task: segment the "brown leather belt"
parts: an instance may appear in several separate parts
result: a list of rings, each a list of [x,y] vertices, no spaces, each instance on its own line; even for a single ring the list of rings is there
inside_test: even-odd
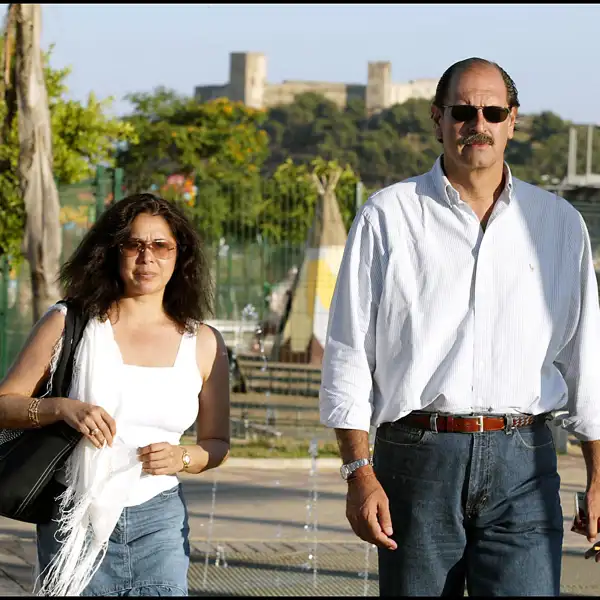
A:
[[[512,429],[524,427],[535,423],[544,421],[548,418],[548,414],[536,415],[496,415],[492,416],[478,415],[440,415],[436,413],[413,412],[395,422],[431,431],[438,432],[473,433],[504,430],[508,432]]]

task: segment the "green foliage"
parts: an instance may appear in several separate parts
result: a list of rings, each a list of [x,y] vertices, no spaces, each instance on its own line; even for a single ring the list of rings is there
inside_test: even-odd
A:
[[[327,144],[336,144],[329,137],[315,151],[322,153],[299,166],[284,158],[268,179],[262,176],[263,166],[269,154],[269,135],[262,127],[266,117],[264,112],[224,98],[201,103],[164,88],[158,88],[152,92],[132,94],[127,98],[133,105],[133,111],[126,119],[135,129],[140,143],[121,149],[117,164],[125,170],[129,191],[148,189],[156,185],[166,198],[183,204],[207,242],[215,242],[224,236],[229,240],[260,238],[271,243],[303,243],[312,221],[317,192],[309,175],[314,171],[320,176],[337,168],[338,162],[323,158]],[[348,227],[354,215],[355,189],[358,179],[349,164],[343,171],[337,190],[341,211]],[[299,123],[311,116],[316,108],[320,115],[319,125],[326,128],[336,107],[332,105],[319,106],[320,97],[307,95],[299,105],[292,105],[291,122]],[[197,202],[184,203],[182,191],[165,186],[168,176],[176,173],[189,177],[195,181],[198,188]],[[286,125],[272,134],[284,140]]]
[[[86,104],[64,99],[67,88],[64,82],[70,73],[70,68],[52,69],[49,64],[52,47],[49,52],[44,54],[44,72],[50,109],[53,147],[53,165],[55,180],[62,184],[71,184],[90,178],[97,164],[114,165],[115,144],[125,142],[134,143],[138,140],[131,124],[105,114],[111,103],[111,98],[99,102],[91,93]],[[15,259],[20,258],[20,247],[25,221],[24,207],[18,188],[16,172],[19,152],[18,133],[18,119],[15,118],[7,139],[0,146],[0,161],[5,161],[9,168],[0,172],[0,253],[4,252]],[[3,97],[0,97],[0,122],[4,122],[7,108]],[[2,56],[3,43],[0,37],[0,60]]]
[[[370,118],[365,117],[364,103],[357,99],[352,99],[343,110],[332,102],[312,92],[296,96],[293,104],[271,108],[264,126],[271,139],[271,154],[265,165],[269,173],[275,172],[279,164],[289,158],[300,164],[309,164],[316,156],[350,165],[369,189],[375,189],[427,171],[442,151],[442,146],[435,138],[430,113],[430,100],[411,99],[401,104],[395,105]],[[535,115],[521,115],[519,130],[508,146],[506,157],[515,175],[535,184],[543,184],[566,175],[569,122],[549,111]],[[578,155],[578,173],[585,169],[584,136],[580,133],[580,151]],[[596,151],[597,159],[600,163],[600,151]],[[595,142],[600,149],[600,140],[596,138]]]
[[[557,134],[562,135],[566,134],[568,130],[568,125],[557,115],[549,111],[545,111],[532,117],[530,129],[530,136],[531,142],[546,142],[548,139]]]
[[[384,185],[427,170],[439,152],[440,147],[434,136],[430,115],[430,103],[422,100],[410,100],[403,104],[394,106],[369,119],[365,115],[364,102],[353,98],[343,110],[333,102],[313,93],[297,95],[293,104],[271,108],[264,127],[271,139],[271,154],[267,163],[268,172],[274,172],[279,164],[287,158],[303,163],[308,163],[317,156],[349,165],[369,187]]]
[[[274,245],[283,241],[295,244],[303,244],[314,217],[314,210],[318,195],[310,173],[314,173],[319,177],[323,176],[328,177],[340,167],[336,161],[327,161],[318,156],[308,164],[296,164],[290,159],[279,165],[272,176],[270,184],[265,190],[262,206],[263,210],[260,216],[261,234]],[[346,165],[343,169],[336,188],[336,195],[342,216],[348,230],[355,214],[356,185],[359,179],[350,166]],[[293,227],[288,226],[293,222]]]
[[[124,169],[128,189],[132,191],[147,189],[153,185],[163,186],[168,176],[175,173],[191,176],[203,181],[236,182],[247,182],[257,175],[268,153],[268,139],[266,133],[259,128],[265,118],[265,112],[244,106],[241,102],[231,102],[225,98],[201,104],[192,99],[163,88],[157,88],[154,92],[130,94],[127,98],[133,105],[133,112],[124,119],[137,131],[139,143],[122,148],[118,157],[118,165]]]
[[[316,158],[309,164],[296,164],[290,159],[281,164],[269,178],[253,177],[246,180],[241,178],[237,181],[212,179],[200,180],[197,200],[193,206],[184,207],[195,222],[205,241],[212,243],[225,236],[228,243],[241,242],[252,239],[261,240],[270,245],[286,244],[303,246],[312,221],[318,194],[311,176],[313,172],[319,176],[328,176],[339,167],[337,162]],[[355,214],[356,185],[360,179],[347,164],[343,169],[335,191],[345,224],[348,229]],[[181,198],[174,197],[169,199],[181,202]]]

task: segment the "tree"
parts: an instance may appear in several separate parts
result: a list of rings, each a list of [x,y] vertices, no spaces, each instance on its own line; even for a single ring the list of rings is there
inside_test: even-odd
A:
[[[224,98],[202,103],[164,88],[157,88],[154,92],[130,94],[127,98],[133,105],[133,112],[124,119],[134,128],[138,136],[138,143],[134,145],[129,144],[120,150],[117,164],[124,169],[128,190],[146,190],[153,185],[163,186],[168,176],[177,173],[197,178],[202,181],[247,182],[257,175],[268,153],[268,135],[259,128],[265,117],[264,112]]]
[[[57,301],[61,295],[56,282],[58,273],[61,249],[60,208],[57,190],[52,171],[52,142],[49,106],[43,71],[43,60],[40,46],[41,28],[41,8],[39,4],[11,4],[8,9],[5,54],[6,66],[4,73],[5,97],[7,104],[5,131],[10,132],[14,116],[18,116],[18,138],[19,148],[16,173],[16,178],[26,214],[24,248],[30,266],[32,293],[32,315],[35,323],[49,305]]]
[[[569,124],[561,119],[558,115],[550,111],[544,111],[538,115],[534,115],[531,120],[530,131],[531,142],[544,142],[554,135],[567,133]]]
[[[112,97],[99,102],[91,92],[86,103],[63,99],[68,89],[65,82],[71,72],[71,68],[53,69],[50,65],[52,46],[47,53],[43,53],[44,79],[46,84],[51,123],[54,177],[58,184],[71,184],[86,180],[92,176],[97,165],[115,166],[115,147],[124,142],[136,144],[137,136],[131,124],[105,115],[112,102]],[[9,255],[12,263],[20,262],[21,246],[25,224],[25,211],[22,197],[18,191],[17,168],[19,151],[17,116],[7,112],[6,94],[14,93],[8,88],[5,95],[4,88],[0,92],[0,121],[4,126],[0,138],[0,252]],[[4,38],[0,38],[0,64],[4,64],[6,59]]]
[[[401,136],[411,134],[421,134],[427,137],[433,137],[433,128],[431,114],[430,103],[421,99],[409,99],[403,103],[392,106],[372,119],[378,119],[383,123],[387,123],[391,125],[396,133]]]
[[[135,130],[138,136],[138,143],[125,145],[119,152],[117,164],[124,169],[127,188],[131,192],[157,189],[168,199],[179,203],[191,217],[207,244],[218,242],[225,233],[235,227],[244,227],[248,236],[256,232],[256,216],[260,211],[260,170],[268,153],[268,134],[260,128],[266,116],[264,112],[224,98],[202,103],[159,86],[152,92],[130,94],[127,98],[133,105],[133,111],[125,119]],[[184,199],[183,189],[167,185],[170,177],[178,174],[185,180],[195,182],[198,187],[194,203]]]

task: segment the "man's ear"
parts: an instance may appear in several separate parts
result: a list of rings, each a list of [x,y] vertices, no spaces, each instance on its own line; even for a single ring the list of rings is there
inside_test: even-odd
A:
[[[517,107],[512,107],[508,119],[509,119],[508,130],[508,140],[512,139],[514,135],[515,129],[517,123],[518,109]]]

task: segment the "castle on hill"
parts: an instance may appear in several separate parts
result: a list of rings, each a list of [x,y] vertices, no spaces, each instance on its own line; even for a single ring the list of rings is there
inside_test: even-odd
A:
[[[438,79],[418,79],[403,83],[394,83],[391,79],[391,62],[368,62],[367,85],[329,82],[301,81],[285,81],[275,84],[267,82],[267,60],[265,54],[253,52],[230,53],[229,82],[223,85],[196,86],[194,96],[199,101],[207,101],[220,97],[226,97],[233,101],[241,101],[248,106],[259,109],[292,103],[297,95],[308,92],[318,93],[337,104],[341,108],[345,107],[350,100],[356,98],[365,102],[367,113],[372,115],[395,104],[402,103],[411,98],[419,98],[430,99],[434,97]]]

